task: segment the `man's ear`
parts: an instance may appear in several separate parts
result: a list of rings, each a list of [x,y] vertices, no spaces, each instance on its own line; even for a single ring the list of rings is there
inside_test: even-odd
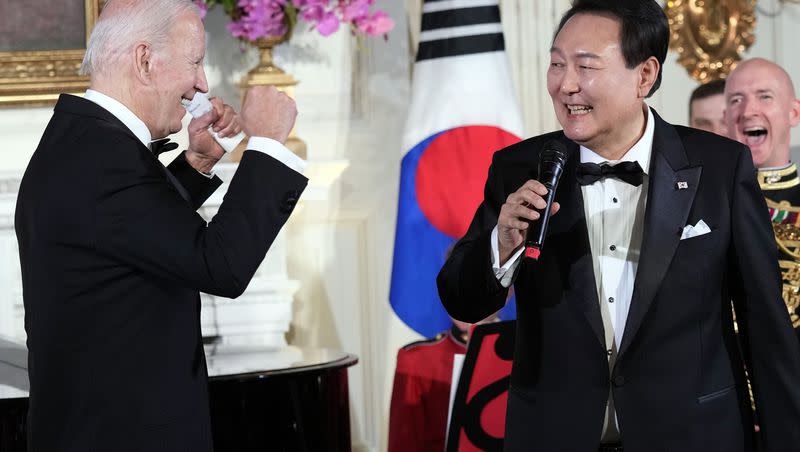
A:
[[[134,49],[134,65],[137,78],[144,84],[149,84],[151,81],[153,65],[153,53],[150,44],[143,42],[139,42]]]
[[[800,100],[794,98],[791,102],[791,108],[789,113],[790,115],[790,121],[791,127],[793,127],[800,123]]]
[[[659,73],[660,65],[657,59],[651,56],[641,64],[639,75],[640,77],[638,87],[637,86],[639,98],[646,98],[655,83]]]

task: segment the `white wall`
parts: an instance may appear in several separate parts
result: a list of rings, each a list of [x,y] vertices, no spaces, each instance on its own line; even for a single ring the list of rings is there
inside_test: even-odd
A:
[[[375,38],[357,45],[345,30],[325,39],[300,27],[290,43],[278,47],[275,60],[302,82],[295,88],[299,111],[297,134],[307,142],[309,160],[314,163],[312,179],[325,182],[304,195],[304,202],[287,227],[289,277],[302,283],[294,302],[294,319],[288,340],[295,345],[337,348],[359,355],[360,363],[350,370],[354,450],[384,450],[391,382],[397,348],[417,337],[398,321],[387,304],[396,213],[401,137],[408,100],[410,72],[409,51],[404,2],[384,0],[376,2],[396,19],[397,27],[386,42]],[[516,71],[515,81],[523,105],[528,136],[550,130],[556,125],[543,83],[552,28],[569,2],[565,0],[502,0],[504,24],[512,33],[506,38],[512,66]],[[238,105],[236,82],[255,61],[254,51],[240,52],[238,42],[228,36],[222,11],[211,11],[207,21],[209,41],[206,66],[212,92]],[[22,172],[50,116],[51,108],[0,110],[0,171]],[[747,56],[763,56],[777,61],[800,79],[800,58],[793,50],[793,31],[800,22],[800,8],[789,5],[777,19],[759,15],[756,44]],[[662,87],[651,103],[667,121],[686,124],[686,101],[695,84],[669,54]],[[761,0],[758,5],[768,11],[777,8],[778,0]],[[527,39],[519,33],[531,33],[536,39]],[[800,143],[796,130],[792,143]]]

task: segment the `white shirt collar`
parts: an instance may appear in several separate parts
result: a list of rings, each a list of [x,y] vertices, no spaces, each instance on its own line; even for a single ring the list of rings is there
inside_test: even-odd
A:
[[[587,163],[595,163],[599,164],[606,163],[614,164],[620,161],[634,161],[638,162],[644,173],[648,175],[654,135],[654,116],[650,108],[646,106],[647,112],[646,125],[644,133],[640,139],[624,154],[623,159],[615,161],[610,161],[584,146],[580,146],[580,161]]]
[[[148,148],[151,141],[151,135],[145,123],[140,119],[129,109],[122,103],[102,93],[88,88],[85,93],[84,98],[95,103],[106,110],[118,119]]]

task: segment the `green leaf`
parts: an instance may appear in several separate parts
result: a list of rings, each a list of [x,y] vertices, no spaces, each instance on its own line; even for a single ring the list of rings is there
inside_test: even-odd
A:
[[[298,20],[298,10],[291,2],[287,2],[284,7],[284,11],[287,22],[288,30],[288,34],[292,34],[291,33],[294,28]]]
[[[230,16],[235,19],[241,16],[241,12],[238,9],[237,0],[215,0],[221,2],[226,13]]]

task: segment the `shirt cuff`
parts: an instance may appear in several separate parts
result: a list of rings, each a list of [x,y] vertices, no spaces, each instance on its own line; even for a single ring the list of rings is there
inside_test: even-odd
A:
[[[201,171],[197,170],[196,170],[199,174],[209,179],[213,179],[214,175],[213,169],[210,173],[205,173]]]
[[[305,160],[302,159],[292,152],[281,143],[271,138],[254,136],[249,138],[247,149],[264,153],[276,159],[290,168],[301,174],[303,174],[307,164]]]
[[[498,229],[496,225],[492,231],[490,241],[492,265],[495,276],[503,287],[510,287],[513,275],[521,259],[525,247],[520,247],[503,266],[499,266],[499,252]]]

